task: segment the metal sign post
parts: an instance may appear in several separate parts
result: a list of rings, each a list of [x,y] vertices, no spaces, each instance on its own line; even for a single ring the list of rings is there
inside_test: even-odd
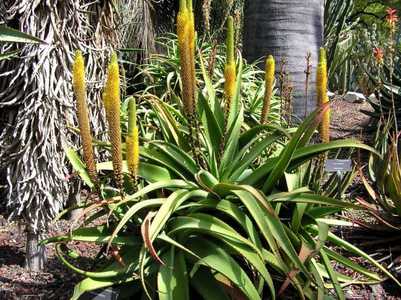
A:
[[[344,173],[352,171],[352,161],[349,159],[327,159],[325,163],[325,168],[326,172],[330,173],[334,173],[335,172],[339,183],[342,182],[340,181],[342,181]],[[338,199],[341,199],[341,186],[340,184],[338,186]]]

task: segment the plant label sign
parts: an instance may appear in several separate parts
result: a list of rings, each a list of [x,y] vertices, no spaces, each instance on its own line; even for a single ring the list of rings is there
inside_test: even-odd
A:
[[[119,295],[119,293],[111,288],[107,288],[105,289],[99,289],[94,291],[88,292],[83,295],[78,299],[82,300],[117,300]]]
[[[327,159],[325,163],[325,170],[330,173],[339,172],[348,172],[352,170],[352,161],[349,159]]]

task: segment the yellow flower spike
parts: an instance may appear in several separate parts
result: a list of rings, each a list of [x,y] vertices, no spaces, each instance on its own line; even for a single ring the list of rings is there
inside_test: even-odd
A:
[[[321,48],[319,54],[319,61],[317,69],[316,85],[317,93],[317,105],[322,106],[329,102],[329,98],[327,94],[328,79],[327,76],[327,65],[326,52],[324,48]],[[330,108],[323,114],[322,122],[320,128],[320,133],[322,142],[327,143],[330,141]]]
[[[127,154],[127,159],[128,169],[132,177],[133,177],[135,181],[138,175],[139,161],[139,134],[136,119],[136,106],[134,98],[130,98],[128,104],[128,134],[126,138]]]
[[[191,48],[191,53],[194,52],[195,48],[195,27],[194,14],[193,9],[192,0],[187,0],[187,8],[189,16],[188,24],[189,36],[189,44]]]
[[[227,25],[226,48],[226,61],[224,73],[225,79],[224,89],[225,93],[225,100],[226,106],[225,104],[226,115],[230,111],[231,103],[233,98],[235,94],[236,80],[236,67],[234,49],[234,31],[233,18],[234,17],[230,16],[227,21]]]
[[[270,54],[266,60],[265,71],[265,92],[262,111],[261,116],[261,124],[265,124],[267,120],[268,115],[270,111],[271,100],[273,93],[274,84],[275,76],[275,61],[273,56],[271,55]]]
[[[89,176],[92,182],[97,186],[98,180],[94,155],[92,140],[92,136],[90,131],[90,127],[87,103],[86,94],[85,69],[84,59],[82,55],[81,51],[77,50],[75,54],[75,58],[73,66],[73,88],[76,99],[76,105],[79,129],[82,142],[83,154],[83,158],[88,170]]]
[[[180,8],[177,17],[177,30],[180,59],[181,70],[182,88],[182,98],[185,111],[186,115],[192,115],[195,111],[195,101],[194,97],[195,93],[194,70],[194,54],[191,54],[191,50],[193,47],[191,41],[192,32],[191,25],[191,13],[188,9],[186,0],[180,0]]]
[[[115,179],[117,186],[121,189],[123,185],[122,168],[121,134],[120,121],[120,93],[119,70],[116,53],[113,53],[108,68],[108,72],[107,79],[103,93],[103,97],[109,129],[109,136],[112,148],[112,160]]]
[[[188,41],[191,60],[191,69],[192,77],[191,82],[193,86],[193,106],[194,106],[193,110],[195,110],[195,97],[196,81],[195,60],[196,43],[195,38],[195,27],[194,14],[193,9],[192,0],[187,0],[188,11],[189,13],[188,32],[189,30],[188,37]]]

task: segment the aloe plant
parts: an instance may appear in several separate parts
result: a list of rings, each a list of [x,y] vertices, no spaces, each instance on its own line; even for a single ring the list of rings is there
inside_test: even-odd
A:
[[[250,299],[260,299],[265,295],[272,298],[286,290],[289,284],[304,297],[314,300],[318,295],[329,294],[322,282],[329,280],[333,285],[355,283],[353,279],[334,271],[330,263],[332,258],[367,277],[359,283],[373,283],[381,280],[380,276],[357,264],[329,248],[329,242],[344,250],[361,255],[390,276],[382,267],[364,253],[328,231],[331,220],[324,217],[346,208],[360,209],[358,206],[313,193],[306,188],[298,188],[289,192],[282,189],[280,183],[285,177],[285,173],[322,152],[340,147],[369,148],[353,141],[344,141],[318,145],[306,145],[324,110],[318,110],[302,124],[278,154],[266,160],[265,164],[255,168],[252,157],[266,149],[267,145],[283,138],[284,133],[274,131],[252,142],[253,132],[246,132],[240,135],[231,133],[228,141],[255,145],[231,150],[227,147],[224,154],[233,151],[232,155],[241,157],[237,164],[228,165],[221,161],[219,174],[200,169],[186,152],[176,145],[163,141],[150,141],[148,145],[140,149],[142,171],[149,165],[165,171],[164,176],[135,193],[124,197],[115,196],[103,204],[88,206],[85,213],[89,215],[86,223],[102,215],[111,215],[114,225],[74,229],[69,235],[48,239],[46,243],[55,242],[60,259],[69,267],[87,277],[76,288],[72,299],[77,299],[84,292],[102,287],[134,281],[131,286],[133,294],[147,294],[150,299],[189,299],[190,295],[200,294],[204,299],[214,299],[218,296],[227,298],[227,285]],[[123,263],[113,262],[114,258],[102,257],[107,266],[93,272],[79,269],[69,262],[61,245],[69,241],[81,241],[101,243],[117,249]],[[98,164],[98,170],[112,170],[112,162]],[[339,298],[343,298],[343,293],[338,286],[337,291]],[[150,181],[149,177],[142,173],[141,177]],[[290,220],[284,221],[285,216],[291,216]],[[101,212],[92,209],[101,207]],[[243,149],[250,149],[249,154]]]
[[[369,159],[368,171],[371,181],[369,182],[363,173],[359,172],[368,195],[367,200],[359,199],[359,202],[366,207],[373,217],[377,219],[380,225],[375,228],[380,228],[384,231],[398,231],[401,226],[401,192],[400,155],[398,150],[399,140],[399,136],[391,134],[393,122],[391,118],[386,121],[381,121],[378,126],[374,146],[382,156],[375,156],[371,155]]]
[[[393,99],[395,106],[395,111],[399,126],[401,123],[401,108],[399,104],[401,99],[401,70],[400,66],[396,63],[392,72],[387,65],[383,65],[383,71],[380,77],[374,75],[370,72],[366,70],[366,71],[370,78],[377,88],[376,95],[376,99],[369,99],[369,103],[371,104],[374,109],[372,112],[364,112],[377,120],[381,118],[388,119],[393,115]],[[397,53],[400,55],[400,52]]]
[[[344,140],[311,145],[310,141],[328,108],[325,104],[314,112],[295,130],[288,130],[273,124],[261,124],[251,127],[245,121],[245,106],[241,98],[242,60],[238,59],[236,81],[226,118],[223,101],[219,98],[200,57],[200,65],[205,88],[196,93],[194,110],[188,111],[152,97],[151,103],[160,134],[153,135],[160,139],[144,139],[139,151],[138,176],[140,183],[137,191],[130,193],[129,176],[125,176],[124,193],[112,191],[108,179],[115,164],[111,161],[96,164],[101,183],[100,200],[86,205],[83,213],[86,217],[81,228],[72,228],[69,234],[46,239],[43,243],[55,243],[56,253],[65,265],[86,278],[75,287],[72,299],[78,299],[84,292],[110,286],[120,286],[126,295],[151,299],[230,299],[233,295],[247,299],[273,299],[286,293],[297,293],[301,299],[322,299],[330,296],[330,289],[334,289],[339,299],[345,299],[342,287],[349,284],[379,282],[383,277],[346,258],[341,252],[346,251],[362,257],[401,285],[388,271],[365,253],[329,231],[331,224],[348,224],[328,217],[334,213],[348,208],[361,209],[356,205],[313,192],[301,182],[295,183],[290,175],[327,151],[346,148],[373,149],[355,140]],[[80,256],[67,248],[70,241],[98,243],[104,245],[98,257],[94,270],[84,270],[71,261]],[[93,187],[90,176],[76,152],[69,149],[68,153],[82,179]],[[190,139],[193,133],[189,129],[194,115],[199,118],[197,151],[193,151]],[[338,272],[332,266],[333,260],[362,275],[358,280]],[[91,221],[106,217],[109,221],[100,226],[91,226]],[[141,137],[145,133],[143,120],[137,119]],[[100,146],[110,149],[116,148],[113,144],[95,141]],[[128,175],[130,171],[124,160],[121,172]],[[190,2],[181,1],[181,9],[190,9]],[[204,164],[197,161],[194,153],[201,154]],[[125,144],[118,148],[127,156]],[[187,40],[183,47],[190,45]]]

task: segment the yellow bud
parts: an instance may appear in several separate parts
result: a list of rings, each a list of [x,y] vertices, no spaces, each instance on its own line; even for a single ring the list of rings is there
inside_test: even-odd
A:
[[[236,85],[236,66],[234,62],[225,65],[224,75],[225,77],[224,92],[225,90],[226,111],[227,115],[230,110],[232,101],[235,95]]]
[[[136,107],[134,98],[130,98],[128,105],[128,117],[129,115],[128,124],[128,134],[126,139],[127,153],[127,162],[129,171],[132,177],[136,178],[138,174],[139,160],[139,136],[137,124],[136,119]]]
[[[76,105],[79,129],[80,129],[80,134],[82,141],[83,155],[84,161],[88,170],[89,176],[92,181],[96,186],[98,182],[96,167],[92,142],[92,136],[90,130],[86,93],[85,70],[84,59],[81,52],[76,50],[75,58],[73,66],[73,88],[76,99]]]
[[[261,116],[261,124],[265,124],[270,110],[271,100],[273,93],[274,84],[275,76],[275,61],[273,56],[271,55],[270,54],[266,60],[265,73],[265,94],[264,98],[262,111]]]
[[[322,106],[329,102],[329,98],[327,94],[328,79],[327,76],[327,62],[325,49],[321,48],[320,50],[318,67],[317,68],[316,84],[317,96],[317,105]],[[328,143],[330,140],[330,108],[323,114],[322,122],[320,128],[320,132],[321,138],[324,143]]]
[[[132,177],[136,178],[138,176],[139,162],[139,136],[138,127],[134,127],[132,134],[132,135],[127,136],[126,140],[127,152],[127,159],[128,169]]]
[[[235,95],[236,79],[236,71],[234,43],[234,31],[233,18],[230,16],[227,21],[226,47],[226,61],[224,74],[225,78],[225,83],[224,87],[225,93],[225,105],[226,117],[227,117],[231,107],[232,101]]]

